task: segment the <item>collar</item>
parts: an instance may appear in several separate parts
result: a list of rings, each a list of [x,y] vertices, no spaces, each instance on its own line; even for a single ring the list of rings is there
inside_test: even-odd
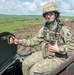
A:
[[[47,26],[49,30],[51,30],[55,29],[56,25],[57,25],[57,21],[55,20],[50,22],[48,20],[45,25]]]

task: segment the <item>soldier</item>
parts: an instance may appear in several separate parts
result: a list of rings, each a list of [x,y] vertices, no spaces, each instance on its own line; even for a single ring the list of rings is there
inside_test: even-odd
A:
[[[15,37],[13,42],[12,40],[11,43],[20,44],[24,46],[30,46],[39,45],[37,44],[42,43],[42,50],[40,51],[35,52],[24,60],[22,63],[22,65],[23,75],[30,75],[39,74],[37,75],[41,74],[51,71],[53,69],[58,66],[67,59],[67,52],[72,51],[74,48],[74,41],[73,43],[74,37],[72,35],[71,29],[68,27],[63,25],[59,19],[59,16],[60,12],[58,6],[53,2],[49,2],[45,4],[44,3],[43,10],[43,16],[46,20],[46,22],[44,26],[40,29],[36,36],[30,39],[26,40],[25,38],[19,40],[18,41]]]

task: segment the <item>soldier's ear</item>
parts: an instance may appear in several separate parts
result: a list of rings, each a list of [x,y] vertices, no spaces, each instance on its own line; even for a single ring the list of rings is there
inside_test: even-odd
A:
[[[57,14],[55,14],[55,18],[57,18]]]
[[[56,12],[55,15],[56,19],[57,18],[59,17],[59,13]]]

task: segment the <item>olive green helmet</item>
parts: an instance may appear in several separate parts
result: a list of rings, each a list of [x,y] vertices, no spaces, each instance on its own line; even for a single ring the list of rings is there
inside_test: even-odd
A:
[[[57,5],[53,2],[49,2],[49,3],[44,4],[43,9],[43,14],[42,12],[43,16],[45,13],[54,11],[55,12],[60,13],[60,11]]]

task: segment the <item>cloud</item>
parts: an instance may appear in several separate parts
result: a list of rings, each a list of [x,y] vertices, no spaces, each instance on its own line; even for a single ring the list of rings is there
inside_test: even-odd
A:
[[[64,15],[64,16],[74,16],[74,0],[65,1],[65,0],[53,0],[55,3],[57,3],[58,6],[59,6],[60,9],[61,15]],[[52,1],[52,0],[51,0]]]
[[[1,0],[0,3],[0,15],[1,13],[4,14],[13,14],[17,15],[15,14],[19,15],[23,14],[21,15],[30,14],[42,14],[42,5],[46,2],[42,2],[42,0],[34,0],[32,3],[30,2],[25,1],[27,2],[21,2],[18,0]]]
[[[15,15],[13,14],[18,15],[34,15],[32,14],[37,15],[41,15],[42,13],[42,7],[45,3],[53,1],[53,2],[57,3],[57,4],[59,7],[61,11],[62,15],[68,15],[66,14],[70,15],[74,15],[74,0],[70,0],[69,3],[67,1],[61,0],[35,0],[32,2],[29,1],[29,3],[27,0],[22,2],[18,0],[0,0],[0,14],[10,14]]]
[[[62,12],[63,13],[65,14],[63,15],[69,15],[67,16],[71,15],[69,16],[74,16],[74,0],[70,0],[69,3],[65,2],[62,2],[61,8]]]
[[[71,0],[70,3],[70,7],[69,8],[70,10],[74,10],[74,0]]]
[[[0,14],[1,12],[6,13],[11,13],[12,11],[12,13],[17,11],[18,10],[18,6],[21,4],[16,0],[1,0],[0,3]]]

